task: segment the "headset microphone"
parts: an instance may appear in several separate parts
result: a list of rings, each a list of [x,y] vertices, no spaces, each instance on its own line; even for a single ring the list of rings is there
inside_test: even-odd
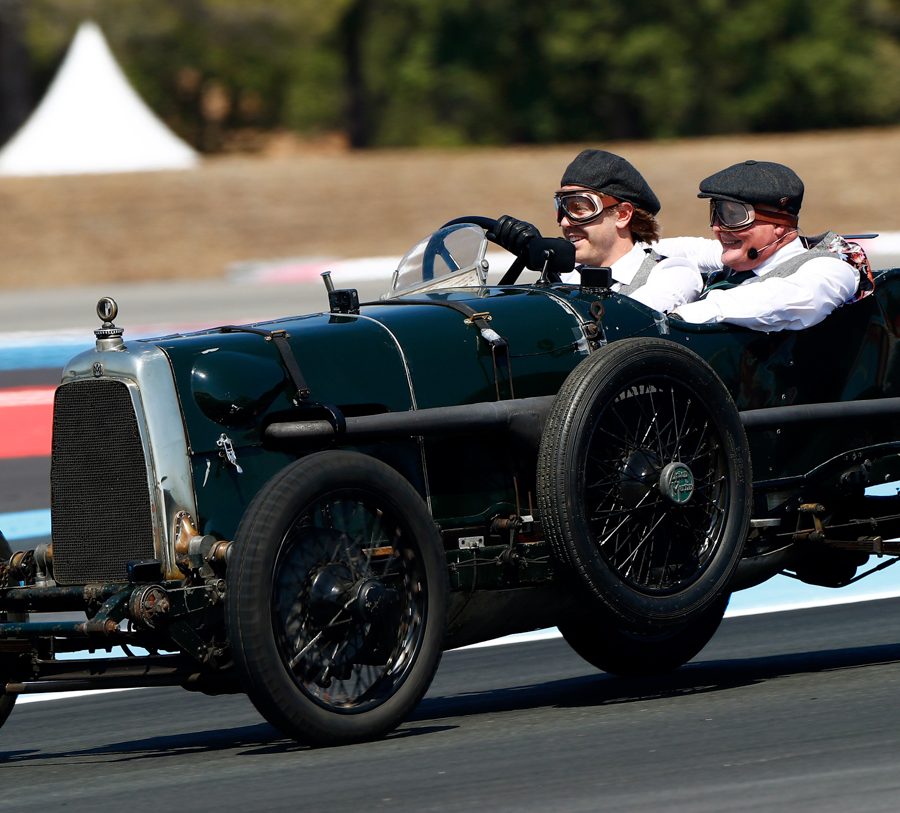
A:
[[[747,250],[747,258],[752,261],[757,259],[759,256],[761,251],[764,251],[771,246],[776,244],[790,234],[796,233],[798,229],[795,229],[787,232],[777,239],[765,245],[759,249],[751,248]]]

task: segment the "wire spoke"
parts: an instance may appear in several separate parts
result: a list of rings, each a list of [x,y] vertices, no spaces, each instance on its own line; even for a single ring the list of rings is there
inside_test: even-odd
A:
[[[665,518],[665,514],[662,514],[648,531],[643,536],[635,547],[631,554],[619,566],[620,569],[628,564],[631,559],[643,548],[653,532]],[[626,575],[630,575],[631,568],[626,573]]]
[[[599,553],[623,579],[646,589],[668,589],[695,578],[723,537],[727,509],[722,505],[727,495],[727,465],[719,436],[702,401],[698,401],[692,389],[680,382],[664,378],[657,380],[648,379],[624,388],[598,416],[585,450],[584,495],[592,537]],[[676,504],[658,488],[660,473],[672,461],[688,466],[693,476],[693,491],[688,504]]]
[[[426,592],[421,589],[420,559],[406,537],[402,518],[387,516],[376,499],[367,494],[348,493],[319,499],[294,521],[285,534],[273,571],[272,611],[282,658],[301,691],[327,706],[350,709],[363,708],[390,697],[402,673],[412,662],[423,629]],[[369,616],[356,609],[358,589],[362,579],[378,579],[386,589],[396,592],[398,606],[383,615]]]

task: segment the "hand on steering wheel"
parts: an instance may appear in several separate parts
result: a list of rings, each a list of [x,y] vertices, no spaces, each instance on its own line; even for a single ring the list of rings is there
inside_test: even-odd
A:
[[[514,218],[508,215],[504,215],[497,219],[495,228],[488,232],[486,237],[518,257],[526,258],[528,253],[527,245],[534,239],[542,237],[539,231],[532,223]]]
[[[505,215],[495,220],[484,216],[469,215],[452,220],[444,224],[444,228],[459,224],[474,224],[484,229],[487,239],[513,253],[517,258],[500,281],[499,285],[513,285],[524,267],[546,274],[546,281],[557,282],[561,275],[572,271],[575,265],[575,250],[573,244],[563,238],[544,238],[536,227],[530,223]]]

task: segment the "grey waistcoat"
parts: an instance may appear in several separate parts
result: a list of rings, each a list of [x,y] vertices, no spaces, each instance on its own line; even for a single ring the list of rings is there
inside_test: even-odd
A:
[[[781,263],[759,279],[786,277],[794,273],[808,261],[817,257],[824,256],[837,256],[827,248],[828,243],[835,237],[835,232],[828,231],[814,247]]]
[[[617,293],[625,295],[631,295],[638,288],[646,283],[652,270],[655,266],[663,257],[651,248],[644,249],[646,255],[637,271],[629,284],[623,284]]]

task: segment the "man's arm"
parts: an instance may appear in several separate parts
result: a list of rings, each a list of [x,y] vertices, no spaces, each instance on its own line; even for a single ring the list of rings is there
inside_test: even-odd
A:
[[[837,307],[845,303],[855,294],[858,284],[858,274],[855,268],[837,258],[817,257],[806,262],[794,273],[786,277],[763,277],[731,289],[710,291],[704,299],[678,307],[678,316],[685,321],[697,323],[713,323],[726,322],[766,332],[804,329],[820,322]]]
[[[696,266],[686,258],[665,258],[657,263],[650,273],[646,283],[635,290],[630,297],[658,311],[671,311],[685,304],[696,300],[703,288],[703,280]]]
[[[664,238],[655,243],[654,247],[659,254],[665,257],[678,257],[691,261],[703,274],[722,269],[722,246],[718,240],[714,239],[695,237],[674,237],[672,238]]]

